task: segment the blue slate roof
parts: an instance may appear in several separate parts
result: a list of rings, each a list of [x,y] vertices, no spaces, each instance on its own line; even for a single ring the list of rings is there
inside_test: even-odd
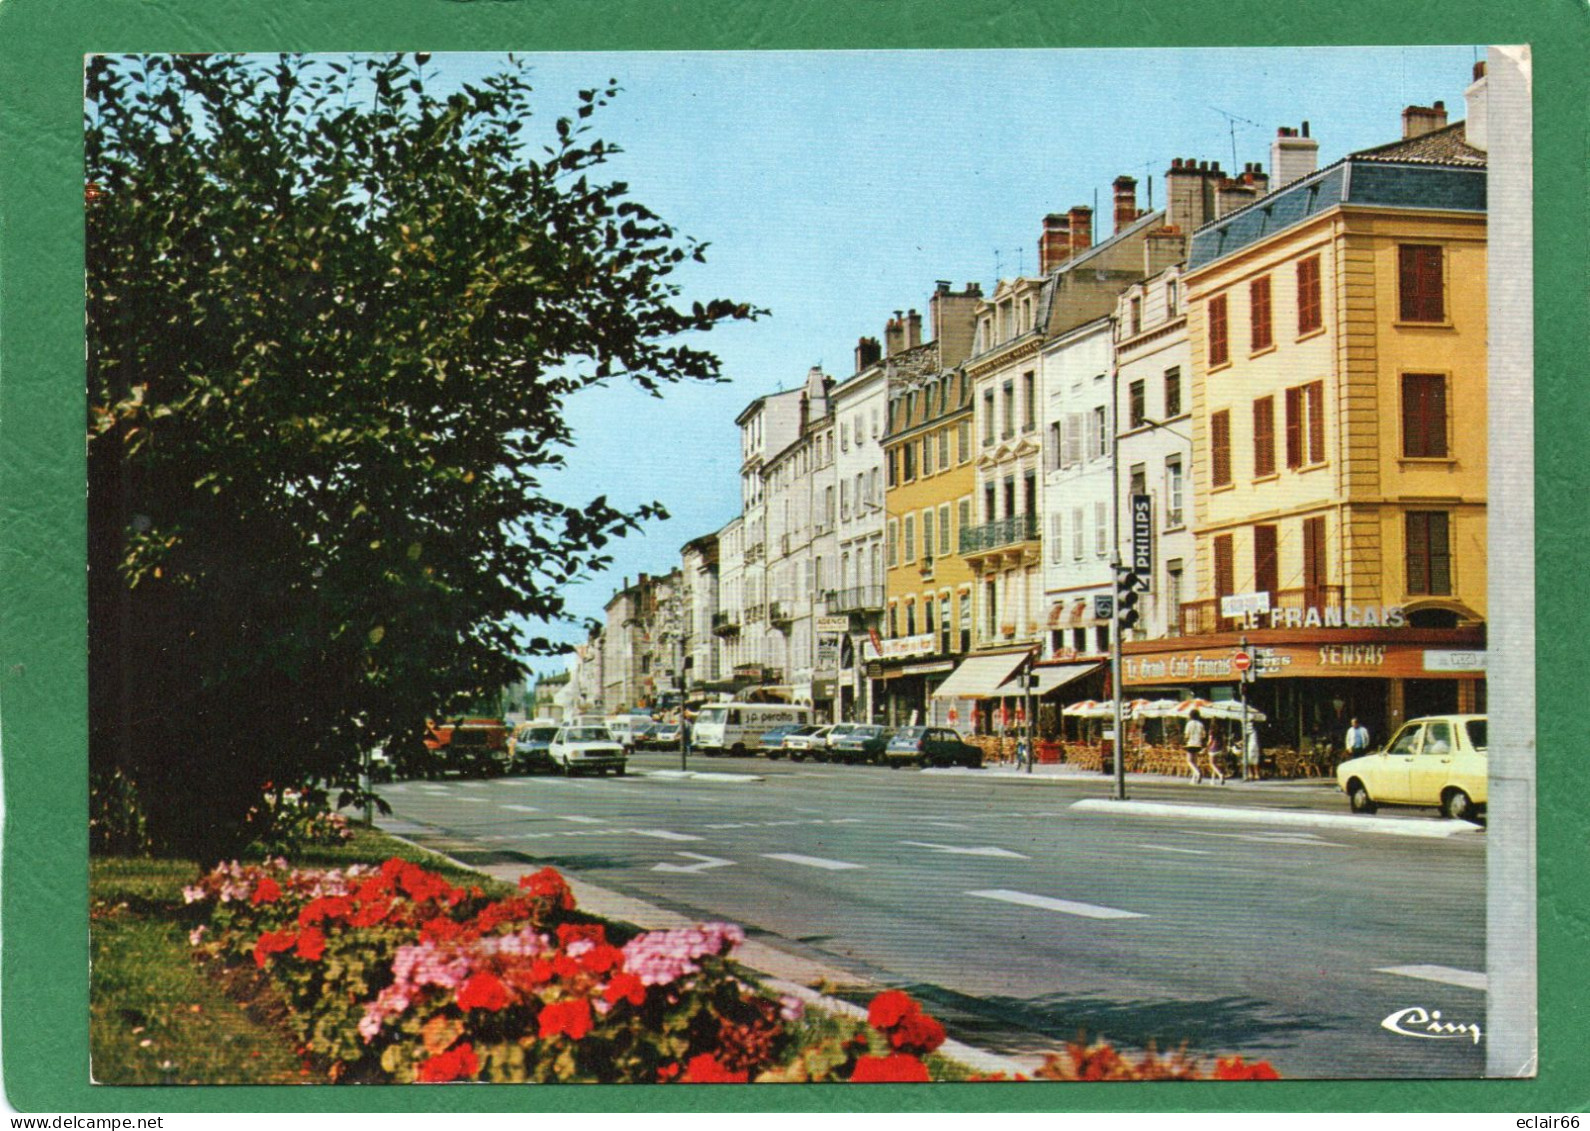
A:
[[[1248,247],[1341,204],[1485,213],[1487,205],[1485,167],[1444,166],[1427,163],[1395,163],[1382,160],[1356,160],[1350,156],[1197,230],[1192,237],[1187,268],[1192,271]]]

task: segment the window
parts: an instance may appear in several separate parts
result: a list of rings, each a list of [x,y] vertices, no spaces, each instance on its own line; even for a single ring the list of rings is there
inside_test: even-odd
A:
[[[921,442],[921,455],[922,475],[927,476],[933,474],[934,468],[934,447],[931,436],[924,436]]]
[[[885,453],[885,464],[887,476],[887,483],[890,488],[895,487],[898,481],[897,477],[896,458],[896,454],[895,450],[891,450]]]
[[[937,445],[938,465],[941,470],[949,468],[951,464],[950,449],[950,431],[946,427],[937,432]]]
[[[1230,417],[1229,410],[1221,410],[1212,414],[1210,419],[1211,431],[1211,464],[1213,485],[1217,487],[1229,485],[1232,481],[1230,441]]]
[[[1274,431],[1275,420],[1273,395],[1256,399],[1253,405],[1254,478],[1270,477],[1276,473]]]
[[[1178,284],[1174,278],[1165,283],[1165,293],[1166,315],[1168,319],[1176,316],[1178,305]]]
[[[1063,436],[1060,452],[1060,467],[1065,468],[1077,465],[1082,461],[1082,439],[1083,427],[1081,414],[1069,413],[1063,419]]]
[[[1325,583],[1327,559],[1325,536],[1325,517],[1314,517],[1303,520],[1303,583],[1305,592],[1304,603],[1305,607],[1322,608],[1326,605]]]
[[[915,518],[911,515],[906,515],[903,520],[903,542],[904,562],[908,564],[915,561],[917,557],[915,537]]]
[[[999,517],[997,506],[997,488],[992,482],[984,487],[984,504],[983,515],[985,524],[996,521]]]
[[[831,527],[834,522],[834,488],[831,486],[825,488],[824,495],[824,523],[825,527]]]
[[[1129,334],[1134,336],[1140,334],[1142,330],[1142,298],[1134,295],[1130,300]]]
[[[910,482],[916,478],[916,445],[912,443],[906,443],[900,448],[902,463],[901,476],[903,482]]]
[[[1131,381],[1129,388],[1129,428],[1134,429],[1144,426],[1146,419],[1146,398],[1145,381],[1141,380]]]
[[[938,551],[939,556],[948,556],[951,552],[951,527],[950,508],[949,503],[939,505],[938,511],[939,538]]]
[[[961,638],[959,651],[965,652],[970,650],[971,642],[972,618],[972,594],[968,591],[958,596],[960,633]]]
[[[1095,648],[1097,653],[1102,654],[1110,652],[1110,628],[1108,624],[1100,624],[1095,626],[1094,632],[1095,636]]]
[[[1129,495],[1142,495],[1147,493],[1147,479],[1146,464],[1136,464],[1131,467],[1129,474]]]
[[[1108,556],[1109,516],[1107,502],[1101,500],[1095,502],[1094,508],[1095,544],[1095,556],[1102,558]]]
[[[1448,454],[1446,379],[1442,374],[1403,374],[1402,379],[1402,410],[1403,456],[1407,458],[1445,458]]]
[[[1005,439],[1013,438],[1015,432],[1015,401],[1014,382],[1008,381],[1002,385],[1002,421],[1001,436]]]
[[[1272,607],[1278,606],[1279,574],[1277,526],[1266,524],[1254,526],[1254,590],[1271,594]]]
[[[934,553],[934,510],[927,509],[922,512],[921,522],[923,557],[930,562]]]
[[[1406,517],[1407,564],[1407,589],[1409,594],[1448,595],[1452,593],[1449,530],[1449,514],[1438,512],[1407,512]]]
[[[971,502],[970,498],[959,499],[957,510],[958,527],[964,537],[966,532],[972,528],[971,512]]]
[[[907,636],[916,636],[916,605],[914,600],[907,600],[905,607],[905,624]]]
[[[1297,262],[1296,268],[1297,284],[1298,334],[1302,335],[1320,329],[1323,323],[1322,315],[1320,257],[1316,255]]]
[[[932,634],[935,628],[934,607],[934,598],[926,597],[923,602],[922,630],[926,634]]]
[[[1015,480],[1014,476],[1008,476],[1003,481],[1004,508],[1003,517],[1012,519],[1017,513],[1017,501]]]
[[[1255,352],[1269,348],[1273,343],[1271,315],[1271,278],[1267,275],[1250,282],[1251,349]]]
[[[1229,359],[1227,323],[1227,299],[1224,294],[1210,299],[1208,306],[1208,362],[1210,366],[1224,365]]]
[[[848,521],[850,517],[850,484],[848,480],[841,480],[839,485],[840,491],[840,517],[842,521]]]
[[[1166,370],[1164,376],[1164,418],[1170,419],[1182,413],[1181,378],[1179,367],[1173,367]]]
[[[1231,595],[1235,592],[1233,538],[1232,534],[1221,534],[1214,539],[1213,548],[1214,586],[1217,608],[1219,599]]]
[[[971,458],[971,421],[963,420],[957,425],[957,457],[959,463],[967,463]]]
[[[898,636],[898,605],[892,602],[888,605],[888,619],[887,634],[889,638],[894,638]]]
[[[897,520],[891,519],[887,525],[887,558],[889,567],[894,568],[898,563],[898,537],[899,533]]]
[[[1093,425],[1090,437],[1090,458],[1098,458],[1108,454],[1110,450],[1107,407],[1100,404],[1093,411]]]
[[[1286,455],[1288,468],[1295,469],[1325,462],[1323,382],[1314,382],[1307,385],[1286,389]]]
[[[1167,457],[1165,474],[1166,486],[1166,528],[1180,527],[1184,524],[1183,513],[1183,470],[1182,459],[1179,455]]]
[[[870,506],[873,499],[866,492],[867,481],[862,473],[858,473],[855,477],[854,484],[854,495],[856,510],[860,513],[864,503]]]
[[[1183,584],[1183,563],[1181,559],[1173,559],[1166,562],[1166,581],[1164,595],[1168,632],[1172,635],[1179,635],[1181,628],[1181,611]]]
[[[882,496],[880,489],[880,470],[875,467],[868,471],[868,480],[870,488],[868,495],[869,502],[873,507],[881,506]]]
[[[983,446],[992,446],[995,442],[995,393],[990,389],[985,392],[983,400],[984,417],[983,426]]]
[[[1400,245],[1399,250],[1399,289],[1400,319],[1405,322],[1443,322],[1445,318],[1444,306],[1443,249],[1437,245]]]
[[[1027,471],[1024,475],[1023,483],[1025,511],[1026,515],[1036,515],[1038,507],[1038,492],[1036,471]]]
[[[1072,552],[1073,560],[1081,560],[1084,554],[1085,535],[1084,524],[1084,510],[1080,507],[1074,507],[1071,515],[1072,529]]]
[[[1032,432],[1036,427],[1036,388],[1034,372],[1026,372],[1022,378],[1022,388],[1023,406],[1022,410],[1023,424],[1023,432]]]
[[[1050,531],[1050,549],[1049,560],[1051,564],[1060,564],[1064,561],[1063,547],[1064,523],[1063,512],[1058,510],[1051,512]]]

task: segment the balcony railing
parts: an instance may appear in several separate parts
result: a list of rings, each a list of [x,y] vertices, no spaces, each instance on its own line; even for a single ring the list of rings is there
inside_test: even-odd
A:
[[[1214,599],[1182,604],[1180,612],[1180,630],[1183,635],[1199,635],[1238,630],[1247,627],[1246,618],[1228,618],[1220,616],[1220,600]],[[1334,613],[1342,610],[1342,586],[1322,586],[1315,589],[1296,588],[1279,591],[1272,595],[1271,610],[1295,610],[1304,615],[1309,608],[1319,609],[1323,623],[1327,609]],[[1271,628],[1273,618],[1271,614],[1256,614],[1259,628]],[[1287,623],[1288,618],[1283,616],[1275,628],[1298,627]],[[1330,627],[1339,626],[1333,617]]]
[[[765,606],[761,604],[748,605],[744,610],[744,619],[745,623],[759,623],[765,618]]]
[[[828,597],[827,610],[831,614],[882,610],[884,603],[884,587],[880,585],[867,585],[837,590]]]
[[[794,619],[793,607],[786,601],[773,601],[768,604],[768,620],[775,625],[790,625]]]
[[[761,542],[757,542],[746,546],[743,555],[743,561],[747,563],[751,563],[762,559],[764,555],[765,544]]]
[[[959,550],[962,555],[987,551],[1038,539],[1038,516],[1034,514],[1019,514],[974,527],[964,528],[960,531]]]
[[[739,634],[740,629],[739,615],[734,612],[724,611],[712,613],[711,628],[712,632],[719,637]]]

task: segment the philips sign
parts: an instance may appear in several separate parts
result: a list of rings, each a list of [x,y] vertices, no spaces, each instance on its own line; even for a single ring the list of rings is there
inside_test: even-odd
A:
[[[1140,577],[1142,588],[1146,591],[1149,587],[1154,574],[1153,539],[1153,512],[1152,497],[1146,494],[1133,494],[1130,499],[1132,530],[1132,550],[1131,569]]]

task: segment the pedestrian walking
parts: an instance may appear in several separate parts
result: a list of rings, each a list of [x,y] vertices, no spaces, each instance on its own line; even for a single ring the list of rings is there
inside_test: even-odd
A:
[[[1249,728],[1245,743],[1244,756],[1244,776],[1246,780],[1262,780],[1262,745],[1259,728],[1256,723],[1251,723]]]
[[[1370,737],[1368,729],[1361,725],[1359,719],[1355,717],[1351,720],[1345,739],[1346,757],[1352,759],[1367,753],[1370,745]]]
[[[1183,743],[1186,753],[1186,761],[1195,785],[1201,782],[1203,775],[1198,763],[1198,758],[1202,753],[1207,741],[1207,732],[1199,712],[1194,710],[1191,714],[1184,728]]]
[[[1213,778],[1217,784],[1224,784],[1227,776],[1222,765],[1226,752],[1225,744],[1219,725],[1210,725],[1209,739],[1206,753]]]

